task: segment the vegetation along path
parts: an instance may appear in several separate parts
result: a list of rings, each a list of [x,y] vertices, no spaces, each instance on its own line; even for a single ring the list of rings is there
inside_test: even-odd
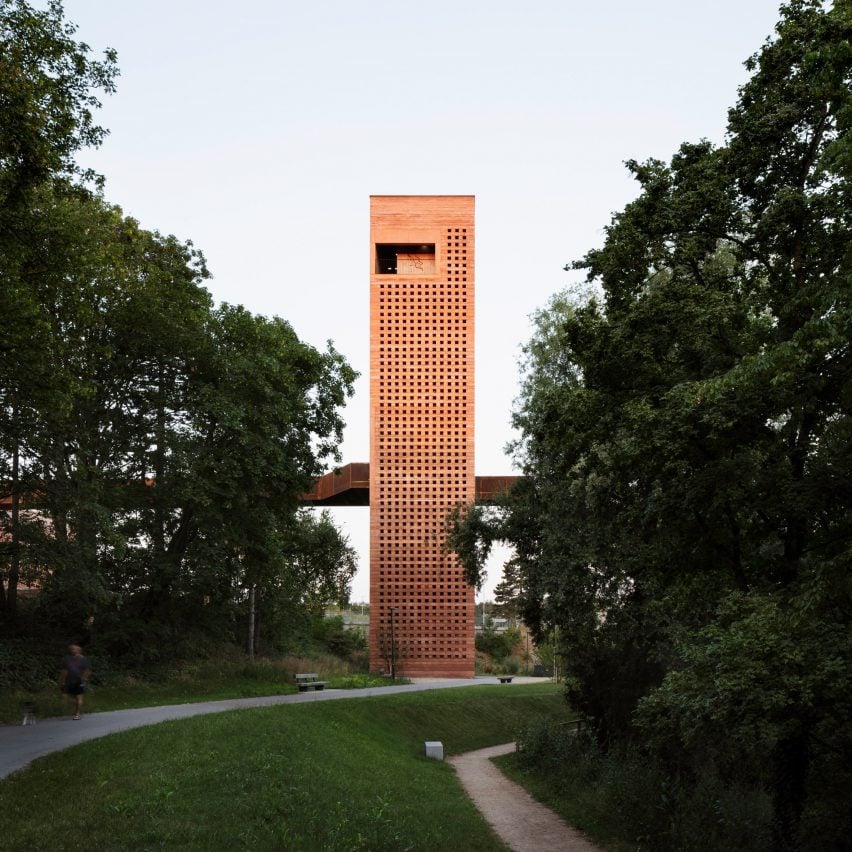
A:
[[[514,852],[537,852],[544,849],[554,852],[599,852],[599,847],[595,846],[554,812],[534,799],[521,787],[506,777],[493,763],[491,758],[513,752],[516,744],[510,743],[481,749],[450,757],[448,762],[453,765],[466,792],[492,828]]]

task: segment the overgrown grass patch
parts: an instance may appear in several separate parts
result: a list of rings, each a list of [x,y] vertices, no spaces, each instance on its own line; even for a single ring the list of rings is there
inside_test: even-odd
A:
[[[96,664],[94,684],[85,698],[86,713],[150,706],[284,694],[296,691],[292,675],[298,672],[317,672],[335,688],[355,688],[386,685],[387,679],[352,671],[349,665],[331,654],[311,657],[287,656],[276,658],[258,658],[252,663],[240,652],[225,653],[210,659],[176,663],[139,674],[120,672],[99,672]],[[56,681],[44,679],[31,689],[0,689],[0,723],[20,723],[23,704],[34,703],[38,719],[58,716],[68,712],[68,707],[58,689],[58,662]]]
[[[440,739],[450,754],[511,740],[522,723],[538,716],[564,716],[566,710],[557,686],[519,685],[510,688],[485,686],[318,702],[211,715],[144,728],[95,741],[43,759],[0,784],[0,835],[8,849],[76,849],[81,847],[108,849],[318,849],[329,850],[386,849],[496,849],[503,848],[461,790],[450,766],[423,757],[423,741]]]
[[[344,689],[357,689],[378,687],[410,683],[411,681],[405,678],[397,677],[395,681],[385,676],[371,673],[358,672],[360,673],[342,674],[334,675],[330,676],[328,684],[329,688]]]
[[[496,759],[502,771],[527,789],[530,793],[610,852],[640,852],[644,850],[706,852],[760,852],[770,847],[770,805],[765,792],[747,785],[722,781],[709,765],[699,778],[673,778],[638,749],[620,748],[604,754],[590,736],[556,720],[540,718],[519,734],[521,752]]]

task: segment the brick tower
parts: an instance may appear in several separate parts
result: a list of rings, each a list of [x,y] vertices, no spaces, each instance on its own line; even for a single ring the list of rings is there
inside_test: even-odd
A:
[[[465,581],[455,558],[443,552],[443,528],[447,512],[460,503],[471,503],[475,497],[474,448],[474,196],[372,196],[370,223],[370,581],[370,668],[407,676],[473,677],[474,671],[473,589]]]

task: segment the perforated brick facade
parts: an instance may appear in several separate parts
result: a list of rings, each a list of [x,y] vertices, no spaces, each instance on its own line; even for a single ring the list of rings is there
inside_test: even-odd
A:
[[[474,499],[474,198],[470,196],[375,196],[371,197],[370,273],[370,607],[370,669],[390,671],[393,658],[396,675],[470,677],[474,674],[473,590],[465,581],[455,558],[443,552],[443,526],[448,509]]]

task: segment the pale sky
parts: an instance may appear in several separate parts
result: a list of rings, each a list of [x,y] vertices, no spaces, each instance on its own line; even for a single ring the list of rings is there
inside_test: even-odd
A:
[[[517,393],[520,346],[530,336],[530,318],[554,293],[581,279],[562,267],[600,244],[610,217],[637,194],[623,164],[626,159],[670,158],[682,141],[723,141],[726,114],[747,74],[741,63],[770,35],[778,16],[778,0],[597,0],[438,0],[428,3],[381,0],[244,0],[239,4],[207,0],[65,0],[66,14],[92,49],[116,48],[121,71],[117,93],[106,100],[97,120],[111,131],[102,148],[80,158],[106,176],[106,197],[148,228],[191,240],[205,253],[213,278],[208,285],[215,299],[288,320],[302,339],[320,348],[329,338],[361,374],[347,411],[342,463],[369,460],[368,407],[369,195],[374,194],[472,194],[476,196],[476,473],[512,473],[505,446],[512,438],[510,411]],[[352,600],[368,599],[368,510],[338,509],[334,515],[362,556]],[[483,592],[489,598],[501,570],[496,559]]]

